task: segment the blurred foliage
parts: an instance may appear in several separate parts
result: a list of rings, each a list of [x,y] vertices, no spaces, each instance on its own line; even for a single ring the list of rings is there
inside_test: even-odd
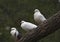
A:
[[[0,0],[0,42],[14,42],[14,41],[11,37],[10,32],[10,28],[7,27],[15,27],[21,32],[24,34],[23,32],[26,32],[22,30],[20,26],[20,21],[23,20],[28,21],[34,23],[33,15],[34,13],[34,9],[37,8],[41,11],[41,12],[47,19],[58,11],[60,10],[60,2],[59,4],[58,0]],[[48,36],[41,40],[39,41],[42,42],[60,42],[59,38],[60,40],[60,30],[59,30],[54,33]]]

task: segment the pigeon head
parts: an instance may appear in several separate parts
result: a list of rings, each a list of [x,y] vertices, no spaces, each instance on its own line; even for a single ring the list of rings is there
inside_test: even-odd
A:
[[[35,9],[34,12],[39,12],[39,10],[37,9]]]
[[[17,29],[13,27],[12,29],[11,27],[11,30],[15,30]]]
[[[21,24],[25,22],[26,21],[21,21]]]

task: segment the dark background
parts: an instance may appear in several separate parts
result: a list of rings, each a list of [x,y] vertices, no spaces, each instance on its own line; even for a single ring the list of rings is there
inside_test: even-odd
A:
[[[23,20],[28,21],[34,23],[35,23],[34,18],[33,20],[34,9],[37,8],[41,11],[41,12],[47,19],[54,14],[60,10],[60,2],[59,4],[58,0],[0,0],[0,42],[14,42],[14,41],[11,36],[10,33],[10,28],[12,27],[16,27],[20,33],[21,31],[24,36],[25,31],[21,29],[20,25],[20,21]],[[50,34],[50,35],[46,37],[39,41],[42,42],[60,42],[60,30],[58,30],[52,34]]]

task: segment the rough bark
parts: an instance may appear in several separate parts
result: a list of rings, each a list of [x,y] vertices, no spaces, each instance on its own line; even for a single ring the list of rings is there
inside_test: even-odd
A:
[[[46,20],[48,21],[43,21],[45,22],[41,23],[41,25],[40,25],[35,29],[30,32],[26,33],[26,35],[21,38],[18,42],[35,42],[45,37],[54,32],[58,29],[60,28],[60,11],[58,12],[52,16],[48,19]]]

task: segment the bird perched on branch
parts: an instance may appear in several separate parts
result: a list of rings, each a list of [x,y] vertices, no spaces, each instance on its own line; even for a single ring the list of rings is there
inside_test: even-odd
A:
[[[26,30],[24,31],[29,31],[35,28],[37,28],[37,25],[33,24],[29,22],[23,21],[21,21],[21,25],[22,29]]]
[[[35,22],[37,22],[39,24],[44,21],[46,20],[46,19],[37,8],[36,10],[35,8],[34,13],[34,18]]]
[[[12,29],[11,27],[11,31],[10,34],[15,38],[17,39],[15,40],[18,40],[22,37],[21,32],[20,34],[14,26]]]

